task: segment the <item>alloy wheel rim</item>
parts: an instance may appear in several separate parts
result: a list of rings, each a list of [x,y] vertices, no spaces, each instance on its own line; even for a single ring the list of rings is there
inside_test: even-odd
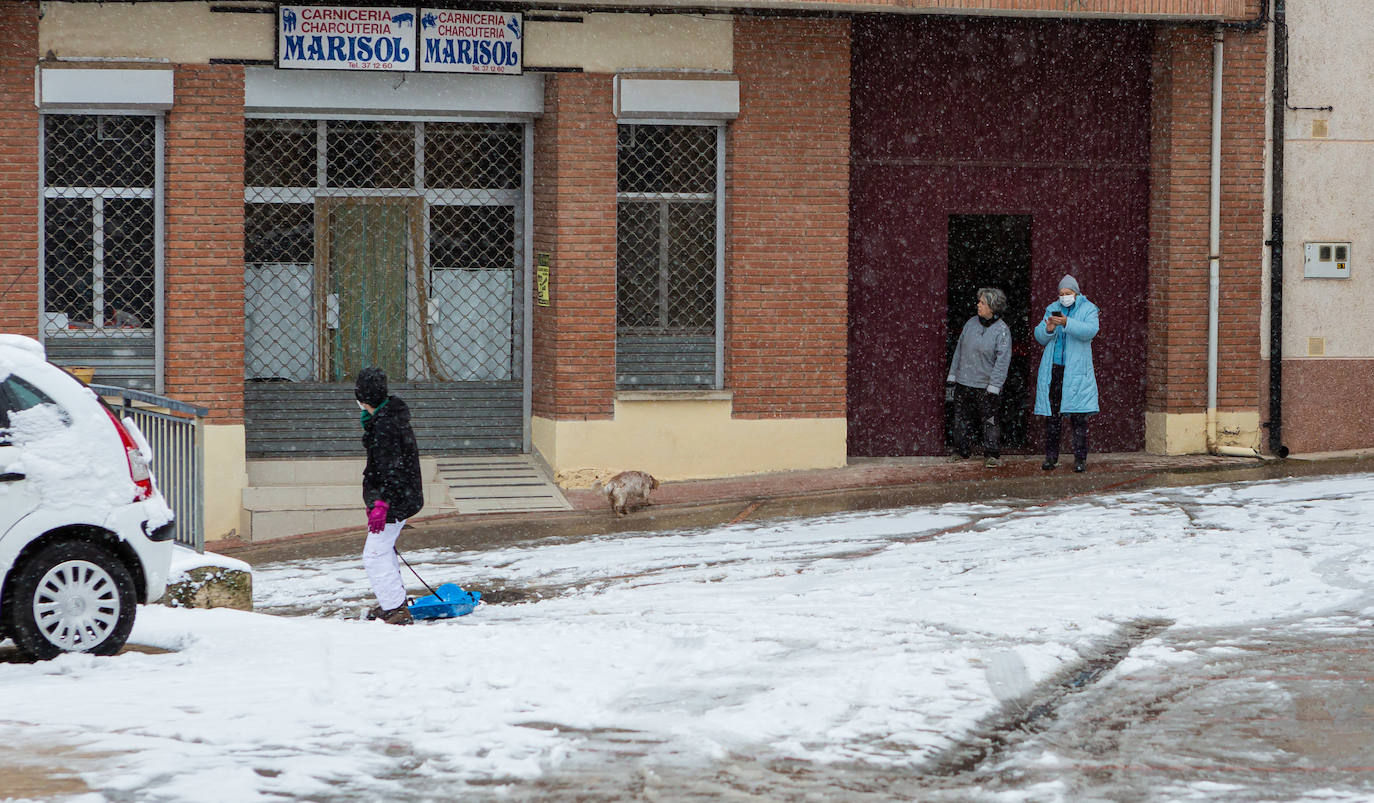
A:
[[[34,618],[42,634],[48,641],[64,650],[70,651],[90,649],[104,641],[116,626],[121,611],[118,590],[113,577],[102,567],[86,560],[70,560],[54,566],[43,576],[33,597]]]

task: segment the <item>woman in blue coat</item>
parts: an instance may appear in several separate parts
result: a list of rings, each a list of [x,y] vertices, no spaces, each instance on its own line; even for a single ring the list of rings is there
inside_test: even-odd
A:
[[[1092,341],[1099,329],[1099,308],[1081,295],[1078,283],[1070,274],[1059,281],[1059,300],[1048,305],[1045,316],[1033,331],[1037,341],[1045,347],[1039,367],[1035,408],[1035,414],[1047,417],[1044,470],[1054,470],[1059,458],[1063,414],[1070,418],[1076,472],[1085,472],[1087,452],[1087,416],[1099,411],[1097,387],[1092,358]]]

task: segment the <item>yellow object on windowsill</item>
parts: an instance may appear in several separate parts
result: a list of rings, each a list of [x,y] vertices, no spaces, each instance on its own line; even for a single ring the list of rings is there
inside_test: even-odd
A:
[[[93,367],[81,366],[64,366],[64,370],[82,382],[90,385],[94,379],[95,370]]]

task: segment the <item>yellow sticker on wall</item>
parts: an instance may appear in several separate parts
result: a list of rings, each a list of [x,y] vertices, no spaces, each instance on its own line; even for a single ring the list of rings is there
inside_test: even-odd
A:
[[[550,257],[548,253],[541,252],[536,254],[536,303],[540,306],[550,306],[550,278],[551,274]]]

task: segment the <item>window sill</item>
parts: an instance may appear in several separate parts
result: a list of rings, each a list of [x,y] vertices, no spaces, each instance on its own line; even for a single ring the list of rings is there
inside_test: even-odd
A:
[[[617,391],[615,397],[618,402],[696,401],[733,401],[733,390],[723,390],[687,389],[681,390],[661,390],[627,390]]]

